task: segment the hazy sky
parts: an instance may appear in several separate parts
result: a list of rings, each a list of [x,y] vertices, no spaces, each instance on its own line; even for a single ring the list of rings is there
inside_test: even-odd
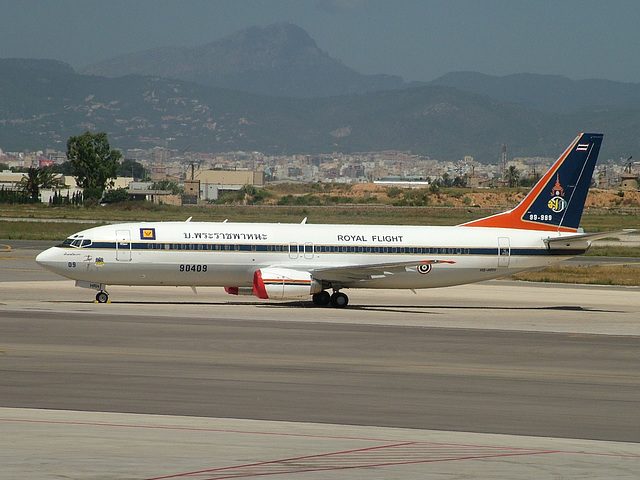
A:
[[[494,75],[528,72],[561,75],[574,79],[601,78],[640,84],[640,1],[631,0],[340,0],[0,0],[0,57],[46,58],[65,61],[77,69],[114,56],[162,46],[196,46],[216,40],[248,26],[287,21],[305,29],[322,49],[348,66],[366,74],[382,73],[400,75],[406,80],[428,81],[453,71],[474,71]]]

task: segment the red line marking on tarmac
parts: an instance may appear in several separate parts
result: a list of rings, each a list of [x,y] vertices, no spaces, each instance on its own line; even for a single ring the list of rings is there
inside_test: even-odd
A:
[[[88,426],[161,430],[190,431],[198,432],[229,433],[291,437],[314,438],[346,440],[355,440],[385,442],[394,441],[387,438],[340,436],[330,435],[288,433],[246,430],[221,429],[197,427],[185,427],[165,425],[144,425],[117,423],[95,422],[65,421],[27,419],[0,418],[0,422],[26,423],[77,426]],[[533,450],[522,447],[507,447],[486,445],[433,442],[407,442],[407,444],[426,444],[439,446],[504,449],[529,451]],[[603,454],[584,452],[577,452],[554,450],[554,452],[567,453],[586,453],[596,455],[626,456],[617,454]],[[640,455],[627,455],[634,458]]]
[[[507,451],[500,453],[492,453],[457,456],[453,453],[445,455],[439,458],[410,458],[414,453],[408,452],[395,458],[377,460],[368,455],[363,458],[356,455],[355,464],[341,465],[341,461],[349,461],[349,456],[354,454],[389,453],[380,451],[386,449],[395,449],[405,447],[429,447],[439,445],[421,442],[408,442],[403,443],[321,454],[286,459],[198,471],[151,478],[146,480],[164,480],[184,478],[196,478],[200,480],[221,480],[239,478],[312,472],[345,470],[362,468],[383,467],[451,461],[457,461],[518,456],[560,453],[554,450],[532,450],[504,447],[476,447],[489,450],[497,448]],[[335,465],[300,466],[298,462],[309,463],[323,459],[337,460]],[[449,447],[460,447],[457,445],[445,445]],[[278,467],[270,470],[269,467]]]

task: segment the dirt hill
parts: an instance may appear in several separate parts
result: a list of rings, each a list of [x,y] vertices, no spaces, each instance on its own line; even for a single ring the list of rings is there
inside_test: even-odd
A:
[[[356,184],[347,192],[339,192],[338,195],[345,195],[365,198],[374,196],[382,203],[393,203],[399,199],[410,197],[428,196],[428,203],[435,206],[439,205],[446,206],[477,206],[485,208],[500,207],[512,207],[516,205],[525,197],[527,190],[523,189],[475,190],[456,189],[455,191],[443,190],[437,193],[432,193],[427,189],[403,189],[399,191],[391,187],[373,184]],[[640,207],[640,191],[626,191],[591,189],[586,200],[586,207],[614,207],[619,206]]]

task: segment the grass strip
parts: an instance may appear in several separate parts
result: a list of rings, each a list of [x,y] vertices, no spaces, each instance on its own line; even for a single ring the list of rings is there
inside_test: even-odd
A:
[[[539,271],[528,271],[519,273],[510,277],[516,280],[553,283],[563,283],[607,285],[640,286],[640,268],[629,266],[567,266],[558,265],[551,266]]]

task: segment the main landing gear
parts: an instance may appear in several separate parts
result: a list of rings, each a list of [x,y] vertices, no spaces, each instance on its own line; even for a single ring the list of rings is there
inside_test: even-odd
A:
[[[343,293],[336,291],[331,295],[326,291],[324,290],[320,292],[313,295],[312,298],[315,305],[322,306],[330,305],[336,308],[343,308],[347,306],[349,300],[347,295]]]

